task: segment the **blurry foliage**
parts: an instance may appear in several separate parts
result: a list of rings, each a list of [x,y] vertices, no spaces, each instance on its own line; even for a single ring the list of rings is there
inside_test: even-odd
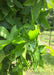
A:
[[[38,36],[39,34],[40,36],[40,32],[39,27],[43,27],[45,29],[49,29],[50,27],[48,21],[47,22],[46,17],[49,12],[49,11],[48,6],[49,8],[53,7],[54,9],[53,0],[52,1],[50,0],[52,3],[51,2],[52,6],[50,5],[49,7],[50,2],[49,4],[46,0],[0,0],[0,75],[9,75],[7,74],[14,75],[22,75],[23,71],[22,73],[23,69],[25,72],[28,68],[32,67],[35,72],[37,68],[37,65],[43,66],[43,61],[42,57],[45,53],[45,48],[47,48],[43,45],[41,45],[41,42],[39,45]],[[26,55],[24,58],[23,54],[26,49]],[[48,10],[44,10],[47,9],[48,9]],[[30,66],[29,64],[30,62]]]

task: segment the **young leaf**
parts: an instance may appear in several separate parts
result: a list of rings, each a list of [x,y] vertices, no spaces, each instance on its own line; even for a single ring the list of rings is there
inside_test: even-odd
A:
[[[52,47],[48,46],[45,47],[48,49],[50,49],[51,54],[50,52],[51,56],[54,56],[54,49],[53,51]]]
[[[39,27],[37,26],[35,26],[35,30],[30,30],[28,33],[29,38],[30,40],[34,40],[39,34]]]
[[[53,8],[54,10],[54,0],[46,0],[47,2],[48,9],[49,8]]]
[[[35,39],[37,35],[37,31],[35,30],[30,30],[28,33],[29,39],[31,40]]]

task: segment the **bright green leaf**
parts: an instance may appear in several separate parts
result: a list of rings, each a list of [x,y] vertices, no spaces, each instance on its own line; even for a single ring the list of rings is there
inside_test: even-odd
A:
[[[39,34],[39,27],[37,26],[35,26],[35,30],[30,30],[28,33],[29,38],[30,40],[34,40]]]
[[[0,27],[0,36],[4,37],[6,40],[8,38],[9,34],[8,30],[1,26]]]
[[[52,47],[48,46],[45,47],[50,50],[51,57],[52,56],[54,56],[54,49],[53,51]]]
[[[1,49],[6,46],[6,45],[10,43],[10,41],[6,40],[0,40],[0,49]]]
[[[22,37],[18,37],[16,38],[11,42],[15,44],[20,44],[25,42],[27,41],[24,41]]]

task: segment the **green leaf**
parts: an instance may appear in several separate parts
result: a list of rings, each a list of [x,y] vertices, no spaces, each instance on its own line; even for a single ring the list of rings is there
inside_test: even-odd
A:
[[[37,70],[37,66],[36,65],[38,64],[33,62],[32,67],[33,65],[33,72],[36,72]]]
[[[34,72],[36,72],[38,63],[40,59],[40,52],[38,48],[37,46],[36,49],[33,55],[33,66],[32,64]]]
[[[22,71],[22,63],[16,63],[16,66],[13,68],[12,72],[17,72],[21,74],[20,75],[22,74],[20,72]]]
[[[0,40],[0,49],[1,49],[6,46],[6,45],[10,43],[10,41],[6,40]]]
[[[12,15],[13,14],[9,14],[6,18],[6,20],[9,24],[14,25],[15,24],[14,19]]]
[[[44,67],[44,63],[43,56],[40,56],[39,65],[39,66]]]
[[[38,47],[41,54],[45,54],[46,53],[46,49],[45,45],[39,45],[39,47]]]
[[[37,35],[37,31],[35,30],[30,30],[28,33],[29,39],[31,40],[35,39]]]
[[[51,56],[54,56],[54,49],[53,51],[52,47],[48,46],[45,47],[48,49],[50,49],[50,52]]]
[[[38,17],[40,13],[41,7],[41,0],[38,4],[36,0],[35,1],[34,5],[33,5],[31,10],[32,14],[32,18],[34,22],[35,22]]]
[[[49,8],[53,8],[54,10],[54,0],[46,0],[47,2],[48,9]]]
[[[35,26],[35,30],[30,30],[28,33],[29,38],[30,40],[34,40],[39,34],[39,27],[37,26]]]
[[[40,52],[38,48],[36,48],[36,50],[34,54],[34,59],[35,63],[37,59],[38,62],[40,58]]]
[[[20,43],[22,44],[18,44],[14,50],[13,49],[12,54],[16,53],[15,54],[17,58],[19,56],[22,55],[22,53],[23,53],[25,49],[24,48],[25,43]]]
[[[20,56],[20,54],[21,56],[25,49],[24,47],[25,43],[21,43],[23,44],[19,44],[16,48],[16,54],[15,52],[16,56],[16,57]]]
[[[9,32],[6,30],[8,29],[3,28],[5,27],[0,26],[0,36],[5,37],[3,38],[7,39],[9,35]]]
[[[44,15],[40,15],[39,20],[40,25],[44,28],[46,29],[50,29],[50,26],[48,22],[45,18]]]
[[[25,42],[27,41],[24,41],[22,37],[19,36],[13,40],[12,43],[16,44],[20,44]]]
[[[0,70],[1,72],[2,64],[2,63],[0,63]]]
[[[5,16],[7,16],[10,10],[8,6],[7,8],[6,5],[4,9],[4,7],[1,8],[2,12]]]
[[[0,50],[0,64],[5,57],[5,54],[4,54],[3,50]]]
[[[51,4],[52,4],[54,10],[54,0],[51,0]]]
[[[25,7],[26,6],[30,6],[34,5],[34,1],[36,0],[26,0],[26,2],[24,2]]]
[[[4,20],[4,16],[0,11],[0,21]]]
[[[17,37],[18,32],[18,28],[17,30],[16,25],[12,27],[8,40],[12,40],[16,38],[14,37]]]
[[[25,63],[23,64],[29,66],[28,61],[22,56],[21,55],[21,60]]]
[[[9,25],[9,22],[8,24],[5,20],[1,22],[0,21],[0,26],[2,26],[9,30],[11,29],[11,25]]]
[[[42,10],[40,13],[41,16],[45,16],[46,17],[50,11],[50,9],[44,11]]]
[[[16,28],[20,28],[22,25],[22,24],[19,17],[17,18],[16,16],[14,19],[14,24],[18,27]]]
[[[7,3],[9,7],[14,7],[14,2],[10,0],[7,0]]]
[[[14,0],[14,4],[19,8],[23,8],[22,4],[17,0]]]
[[[12,72],[14,72],[18,71],[18,65],[16,66],[12,69]]]

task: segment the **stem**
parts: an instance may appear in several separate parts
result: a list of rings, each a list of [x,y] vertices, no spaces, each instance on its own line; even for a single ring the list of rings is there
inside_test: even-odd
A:
[[[50,47],[51,39],[51,29],[50,31],[49,41],[49,45]]]
[[[36,44],[34,52],[36,52],[38,45],[38,35],[36,38]]]
[[[33,19],[32,8],[31,6],[31,15],[32,19],[31,19],[33,26],[35,24]]]
[[[36,38],[36,47],[38,47],[38,35]]]
[[[23,54],[22,54],[25,59],[26,57],[26,48],[25,46],[25,50]],[[23,70],[23,75],[25,75],[25,72]]]

